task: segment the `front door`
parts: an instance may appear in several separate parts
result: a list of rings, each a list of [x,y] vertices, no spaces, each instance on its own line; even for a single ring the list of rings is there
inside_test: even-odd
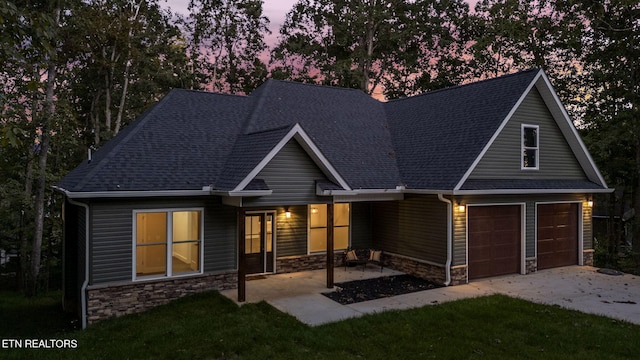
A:
[[[274,254],[273,249],[275,233],[275,213],[269,212],[261,212],[259,213],[249,213],[245,215],[245,247],[247,274],[256,274],[274,272]]]

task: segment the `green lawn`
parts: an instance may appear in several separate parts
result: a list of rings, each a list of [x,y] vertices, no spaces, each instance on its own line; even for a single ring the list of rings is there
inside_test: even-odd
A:
[[[278,311],[266,303],[250,304],[239,307],[215,291],[183,299],[145,313],[102,322],[84,331],[68,331],[67,321],[50,305],[53,300],[41,299],[32,301],[29,306],[20,305],[15,295],[0,294],[0,338],[38,338],[77,339],[78,348],[70,350],[0,350],[0,358],[87,359],[427,359],[431,358],[450,359],[635,359],[640,353],[640,326],[550,306],[545,306],[499,295],[453,302],[413,310],[388,312],[313,328],[299,323],[296,319]],[[28,307],[33,311],[18,316],[11,315],[13,307],[22,310]],[[26,316],[25,321],[28,325],[19,326],[21,316]]]

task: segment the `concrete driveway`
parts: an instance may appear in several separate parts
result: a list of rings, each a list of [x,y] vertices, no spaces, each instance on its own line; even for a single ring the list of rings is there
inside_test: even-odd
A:
[[[597,272],[598,268],[585,266],[572,266],[538,271],[528,275],[515,275],[478,281],[464,286],[482,293],[499,293],[543,304],[550,304],[587,313],[596,314],[640,324],[640,277],[627,274],[616,276]]]
[[[304,323],[314,326],[369,314],[396,309],[406,309],[438,304],[449,301],[498,293],[520,298],[538,303],[556,305],[588,313],[597,314],[640,324],[640,277],[627,274],[616,276],[599,273],[595,267],[573,266],[539,271],[528,275],[512,275],[482,280],[463,285],[435,289],[347,305],[342,305],[329,299],[320,293],[330,291],[324,287],[326,272],[322,270],[270,276],[265,279],[247,282],[247,302],[266,301],[281,311],[291,314]],[[360,270],[350,270],[344,273],[336,269],[336,282],[351,280],[350,276],[360,277],[380,276],[379,272],[369,269],[363,274]],[[224,295],[235,301],[237,294],[237,290],[222,291]],[[386,276],[399,274],[394,271],[386,269],[382,275]]]

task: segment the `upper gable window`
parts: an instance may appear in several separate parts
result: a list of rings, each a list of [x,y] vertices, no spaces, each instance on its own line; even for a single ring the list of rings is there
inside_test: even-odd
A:
[[[528,125],[522,124],[522,160],[521,169],[538,169],[539,163],[539,126],[535,125]]]

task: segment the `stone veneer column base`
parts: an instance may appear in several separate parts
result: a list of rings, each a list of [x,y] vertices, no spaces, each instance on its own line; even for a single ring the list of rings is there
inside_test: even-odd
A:
[[[587,250],[583,250],[583,266],[594,266],[594,254],[595,250],[593,249],[585,249]]]
[[[537,272],[537,258],[528,258],[526,259],[525,260],[525,273],[528,274],[532,273]]]
[[[460,265],[456,266],[452,266],[450,273],[451,278],[451,282],[450,285],[454,285],[452,286],[465,284],[468,282],[467,279],[467,266],[465,265]]]
[[[87,323],[90,325],[105,319],[130,314],[142,312],[154,307],[166,304],[173,300],[189,295],[211,290],[225,290],[237,287],[237,272],[209,274],[135,282],[112,284],[104,284],[89,286],[87,290]]]

